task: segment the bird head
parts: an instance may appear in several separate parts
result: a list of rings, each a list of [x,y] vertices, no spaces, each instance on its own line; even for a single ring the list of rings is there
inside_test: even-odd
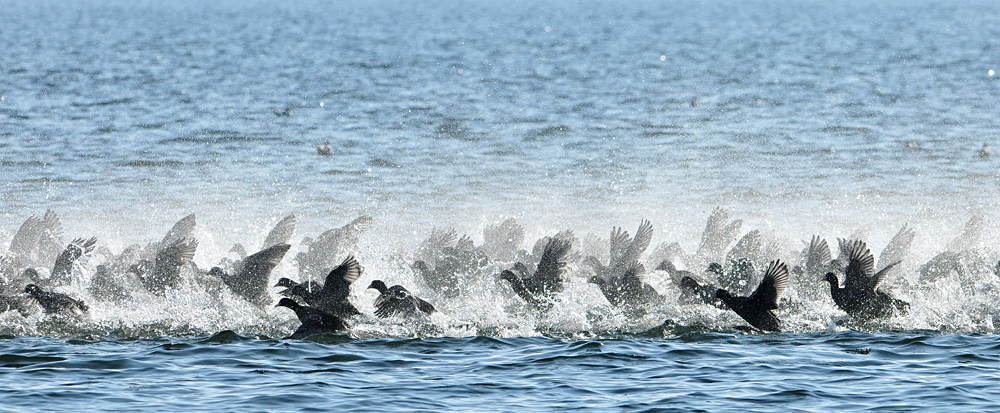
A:
[[[603,278],[599,276],[593,276],[588,279],[588,283],[595,284],[599,286],[605,285],[607,281]]]
[[[281,277],[275,285],[274,287],[282,287],[289,288],[293,287],[298,284],[296,283],[290,279],[285,277]]]
[[[832,272],[827,272],[824,277],[823,280],[829,283],[834,286],[839,286],[839,281],[836,275]]]
[[[504,270],[499,274],[499,278],[511,282],[515,282],[519,279],[518,278],[512,271],[508,270]]]
[[[300,306],[297,302],[290,298],[281,298],[275,307],[286,307],[294,310]]]
[[[724,271],[723,267],[718,263],[713,262],[709,264],[708,268],[708,272],[714,273],[718,275],[723,275]]]
[[[37,285],[33,284],[29,284],[25,287],[24,291],[25,293],[33,295],[37,294],[41,292],[41,290]]]
[[[369,286],[366,288],[371,289],[375,289],[381,293],[383,293],[387,291],[387,287],[385,283],[383,281],[379,280],[373,280]]]

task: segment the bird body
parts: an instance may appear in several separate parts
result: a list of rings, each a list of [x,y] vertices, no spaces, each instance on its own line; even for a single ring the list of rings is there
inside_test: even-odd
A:
[[[524,265],[514,267],[522,274],[518,275],[509,270],[505,270],[500,274],[500,278],[509,282],[514,292],[524,300],[539,309],[546,309],[552,306],[551,302],[555,294],[563,290],[563,273],[565,264],[564,260],[572,245],[570,241],[557,238],[550,238],[545,247],[536,271],[530,278],[524,270]]]
[[[32,296],[42,307],[46,314],[53,314],[60,313],[80,315],[84,314],[89,308],[82,302],[64,294],[44,291],[35,284],[28,284],[25,288],[24,292]]]
[[[282,298],[275,307],[286,307],[292,309],[295,313],[301,324],[294,333],[285,339],[303,339],[314,335],[323,334],[332,334],[343,333],[348,330],[347,324],[340,318],[316,308],[301,305],[295,301],[289,298]]]
[[[887,293],[878,289],[885,280],[887,274],[899,261],[888,265],[877,273],[874,273],[874,259],[863,241],[856,240],[846,243],[848,264],[845,270],[845,284],[841,288],[836,274],[828,272],[823,279],[830,284],[831,296],[838,307],[859,321],[868,321],[873,319],[889,317],[897,313],[904,314],[908,311],[909,304],[904,301],[893,298]]]
[[[260,306],[266,305],[270,300],[267,290],[268,282],[271,273],[291,246],[287,244],[279,244],[250,255],[240,262],[240,270],[232,274],[224,271],[218,267],[214,267],[209,271],[209,275],[218,276],[233,292],[254,304]]]
[[[350,292],[350,285],[360,277],[362,272],[360,265],[353,256],[349,256],[328,274],[322,288],[314,289],[309,289],[310,285],[314,288],[319,285],[306,283],[290,285],[286,290],[289,294],[300,297],[308,304],[316,308],[339,317],[344,318],[362,314],[357,309],[348,299]],[[280,285],[288,283],[279,280]]]
[[[787,266],[776,259],[770,263],[761,282],[753,293],[749,297],[733,296],[725,289],[718,289],[715,295],[728,307],[754,327],[766,331],[781,332],[781,322],[772,311],[778,308],[778,301],[790,282]]]
[[[386,318],[397,315],[406,316],[411,316],[430,315],[435,311],[434,307],[429,303],[413,295],[401,285],[395,285],[389,288],[382,280],[373,280],[368,289],[376,289],[380,294],[374,304],[376,308],[375,315],[381,318]]]

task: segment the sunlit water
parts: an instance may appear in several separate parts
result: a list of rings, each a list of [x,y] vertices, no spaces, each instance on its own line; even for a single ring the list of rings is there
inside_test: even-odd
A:
[[[1000,154],[984,161],[977,151],[998,137],[1000,13],[992,2],[918,2],[914,4],[779,2],[433,2],[261,2],[215,5],[192,2],[58,2],[0,1],[0,245],[6,247],[23,220],[53,208],[61,218],[66,239],[94,236],[111,252],[159,239],[181,216],[197,214],[195,264],[204,269],[231,257],[231,244],[258,245],[278,219],[293,212],[299,220],[290,251],[273,276],[299,277],[291,261],[302,240],[369,214],[375,224],[351,250],[366,269],[351,298],[365,315],[352,322],[351,338],[324,337],[315,342],[279,341],[298,325],[289,310],[256,308],[233,296],[211,297],[192,282],[162,298],[140,294],[128,302],[95,302],[85,289],[100,257],[83,262],[64,291],[88,300],[92,309],[85,319],[0,314],[3,388],[12,409],[77,407],[85,399],[95,410],[124,409],[310,408],[551,411],[556,408],[726,410],[757,402],[761,409],[988,408],[999,355],[994,340],[1000,282],[996,274]],[[796,265],[808,237],[863,237],[877,255],[904,223],[918,234],[888,288],[912,304],[910,314],[870,325],[853,324],[825,297],[809,297],[796,280],[780,313],[787,334],[739,334],[737,315],[707,306],[676,304],[677,289],[661,271],[646,277],[668,302],[639,318],[610,309],[579,260],[570,263],[567,290],[551,313],[533,314],[493,276],[511,263],[493,263],[471,279],[457,299],[436,297],[416,280],[410,267],[416,246],[436,228],[454,227],[480,244],[484,228],[512,217],[525,227],[526,250],[540,237],[571,228],[580,240],[607,238],[612,225],[633,231],[644,218],[656,229],[644,262],[651,268],[654,247],[674,241],[693,254],[708,215],[718,206],[774,239],[782,259]],[[424,323],[373,319],[373,278],[406,285],[442,310]],[[919,267],[946,249],[962,255],[963,273],[921,281]],[[983,223],[962,236],[967,221],[979,214]],[[330,142],[332,156],[318,156],[315,146]]]

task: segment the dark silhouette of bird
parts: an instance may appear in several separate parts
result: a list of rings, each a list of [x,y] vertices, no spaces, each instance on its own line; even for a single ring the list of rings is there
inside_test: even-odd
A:
[[[341,264],[329,272],[321,289],[314,292],[309,292],[302,283],[292,287],[290,293],[301,298],[311,306],[339,317],[345,318],[361,314],[357,309],[348,299],[350,292],[350,285],[360,277],[362,273],[361,266],[353,256],[348,256]]]
[[[395,285],[389,288],[382,280],[373,280],[368,288],[377,290],[380,294],[374,304],[376,308],[375,315],[381,318],[386,318],[398,315],[411,317],[423,314],[428,316],[436,310],[431,304],[413,295],[401,285]]]
[[[722,300],[726,305],[751,325],[759,330],[781,332],[781,322],[772,311],[778,308],[778,301],[790,282],[788,270],[785,264],[776,259],[770,263],[762,280],[755,291],[749,297],[734,296],[724,289],[717,289],[715,296]]]
[[[432,231],[431,235],[418,246],[415,256],[417,259],[413,265],[414,272],[423,282],[427,286],[437,294],[451,298],[456,297],[461,293],[462,278],[489,264],[489,259],[483,251],[475,246],[471,238],[465,235],[459,238],[455,229],[437,230]]]
[[[281,277],[274,287],[282,287],[286,288],[278,293],[285,297],[295,298],[296,297],[305,300],[305,297],[311,297],[311,295],[317,293],[322,290],[323,285],[314,281],[308,281],[300,283],[285,277]]]
[[[272,270],[276,267],[291,246],[287,244],[278,244],[251,255],[242,260],[239,265],[240,269],[233,274],[227,273],[219,267],[210,268],[209,275],[219,277],[233,292],[254,304],[261,307],[267,305],[270,301],[270,297],[267,293],[268,282]]]
[[[535,308],[545,310],[551,308],[555,294],[562,291],[564,282],[563,275],[565,263],[564,259],[569,252],[572,244],[569,240],[557,238],[550,238],[544,249],[536,271],[530,278],[523,263],[518,262],[513,268],[520,274],[516,274],[510,270],[505,270],[500,274],[500,278],[509,282],[515,293]]]
[[[713,284],[704,284],[704,285],[691,276],[683,276],[678,284],[680,290],[680,294],[677,301],[682,304],[708,304],[721,309],[727,309],[726,305],[717,297],[715,293],[719,288]]]
[[[135,275],[140,282],[147,290],[156,295],[163,295],[167,289],[177,288],[180,284],[181,279],[180,270],[183,265],[192,261],[197,249],[198,243],[197,239],[177,238],[167,245],[162,246],[157,250],[154,261],[142,260],[129,267],[129,272]]]
[[[281,298],[275,307],[286,307],[294,311],[301,324],[292,335],[284,339],[301,339],[320,334],[334,334],[343,333],[348,330],[348,325],[341,319],[333,315],[313,307],[303,306],[292,299],[288,298]]]
[[[904,301],[896,299],[879,289],[887,274],[899,261],[888,265],[881,271],[874,273],[874,258],[864,242],[857,239],[849,244],[848,264],[845,270],[845,281],[844,286],[840,287],[838,277],[832,272],[828,272],[823,279],[831,285],[831,296],[838,307],[849,314],[853,318],[860,321],[869,321],[873,319],[889,317],[897,313],[904,314],[908,311],[909,304]]]
[[[49,267],[63,250],[65,244],[63,240],[63,231],[60,220],[54,211],[48,209],[41,219],[31,216],[24,222],[12,239],[9,248],[15,268],[22,268],[30,266],[38,266]]]
[[[265,239],[260,249],[262,250],[280,244],[288,244],[296,228],[296,219],[294,214],[285,217],[274,226]],[[244,259],[247,254],[245,246],[240,243],[235,243],[230,251],[236,253],[240,259]]]
[[[57,257],[50,276],[50,282],[59,285],[69,283],[74,263],[83,256],[88,255],[93,251],[97,240],[95,236],[89,239],[77,238],[70,242],[61,253]]]
[[[620,276],[611,278],[606,278],[596,275],[591,277],[588,282],[598,286],[607,300],[615,307],[627,306],[632,307],[661,303],[664,299],[653,287],[643,281],[645,270],[642,264],[635,262]]]
[[[634,238],[629,238],[629,234],[620,227],[613,227],[610,238],[610,248],[609,263],[606,267],[595,257],[586,257],[585,262],[592,267],[596,275],[592,277],[587,281],[598,286],[608,301],[615,307],[626,306],[637,306],[662,302],[662,297],[653,288],[644,282],[645,267],[637,261],[648,246],[652,237],[653,227],[649,221],[643,221],[640,225]]]
[[[329,269],[337,265],[336,259],[344,251],[350,247],[357,244],[363,234],[370,230],[374,219],[367,216],[362,216],[339,228],[331,229],[322,233],[314,240],[308,237],[302,240],[299,250],[306,250],[294,256],[294,262],[297,266],[300,279],[316,279],[326,276]]]
[[[89,308],[81,301],[64,294],[44,291],[35,284],[28,284],[25,288],[24,292],[32,296],[42,307],[46,314],[54,314],[61,313],[66,314],[83,315]]]

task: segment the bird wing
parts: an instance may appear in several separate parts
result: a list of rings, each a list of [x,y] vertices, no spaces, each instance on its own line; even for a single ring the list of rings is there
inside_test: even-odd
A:
[[[902,260],[908,253],[911,245],[915,237],[915,232],[904,224],[881,253],[877,261],[878,265],[876,268],[881,271],[889,267],[895,263]]]
[[[534,275],[530,280],[531,287],[528,287],[536,294],[543,291],[548,292],[552,292],[561,290],[563,281],[562,277],[563,269],[565,265],[564,259],[570,250],[572,245],[570,240],[554,238],[552,237],[545,248],[537,269]]]
[[[778,301],[783,293],[787,288],[790,282],[787,266],[779,260],[773,260],[769,265],[761,282],[750,298],[751,301],[762,303],[766,309],[776,309]]]
[[[198,242],[196,239],[182,239],[177,240],[163,248],[157,253],[154,270],[154,274],[171,274],[176,273],[179,267],[192,260],[197,250]],[[245,262],[251,258],[249,257],[243,261]]]
[[[653,232],[653,228],[649,220],[644,220],[640,225],[631,243],[625,252],[622,263],[625,264],[638,261],[643,252],[647,249],[651,241]]]
[[[415,300],[417,304],[417,308],[422,312],[429,315],[436,311],[432,304],[415,296],[412,296],[414,300]]]
[[[69,243],[56,259],[50,276],[58,278],[68,276],[72,271],[72,267],[75,261],[84,255],[92,252],[96,243],[96,237],[85,240],[82,238],[75,239]]]
[[[467,235],[463,234],[455,244],[455,250],[472,250],[475,248],[474,243],[471,238]]]
[[[320,294],[324,296],[331,296],[338,299],[346,298],[350,292],[350,284],[360,278],[362,271],[360,265],[351,254],[337,267],[332,270],[327,276],[322,290]]]
[[[701,238],[701,242],[695,254],[709,261],[717,260],[721,255],[726,247],[735,240],[742,225],[742,220],[735,220],[730,223],[728,214],[724,208],[717,207],[710,216],[707,222]]]
[[[764,240],[762,235],[759,230],[753,230],[744,235],[726,255],[725,262],[736,261],[743,259],[757,260],[760,254],[763,249]]]
[[[241,269],[238,274],[227,282],[234,291],[253,302],[260,303],[266,298],[268,282],[271,272],[278,264],[291,246],[287,244],[280,244],[263,250],[249,256],[243,260]]]
[[[496,226],[487,226],[483,231],[483,247],[488,253],[492,259],[503,261],[508,261],[513,260],[517,250],[524,241],[525,236],[523,228],[513,218],[509,218]]]
[[[845,270],[845,287],[851,289],[867,285],[871,277],[874,273],[874,258],[864,242],[859,240],[846,243],[849,247],[847,255],[849,259],[848,265]],[[846,244],[842,242],[842,246]]]
[[[65,245],[63,238],[63,229],[60,221],[55,212],[51,210],[47,210],[41,223],[41,229],[38,240],[38,250],[37,250],[39,262],[44,263],[48,263],[53,262],[62,251]]]
[[[872,276],[868,281],[867,287],[873,291],[877,290],[880,285],[886,280],[888,275],[894,266],[900,263],[902,261],[897,261],[893,263],[888,265],[877,273]]]
[[[294,215],[288,215],[276,224],[266,237],[262,248],[267,248],[279,244],[288,243],[296,228],[296,219]]]
[[[176,241],[186,238],[191,238],[196,224],[195,214],[191,214],[177,221],[174,226],[169,230],[159,245],[162,248],[171,245]]]
[[[26,219],[12,239],[10,244],[9,251],[16,256],[22,256],[26,257],[30,255],[37,246],[38,240],[41,234],[41,220],[32,215]]]
[[[610,255],[609,266],[614,266],[621,263],[624,259],[630,240],[629,233],[620,227],[613,227],[613,228],[610,234]]]
[[[807,272],[811,275],[821,275],[822,270],[832,259],[830,250],[826,240],[814,235],[811,240],[806,258],[806,266]]]

